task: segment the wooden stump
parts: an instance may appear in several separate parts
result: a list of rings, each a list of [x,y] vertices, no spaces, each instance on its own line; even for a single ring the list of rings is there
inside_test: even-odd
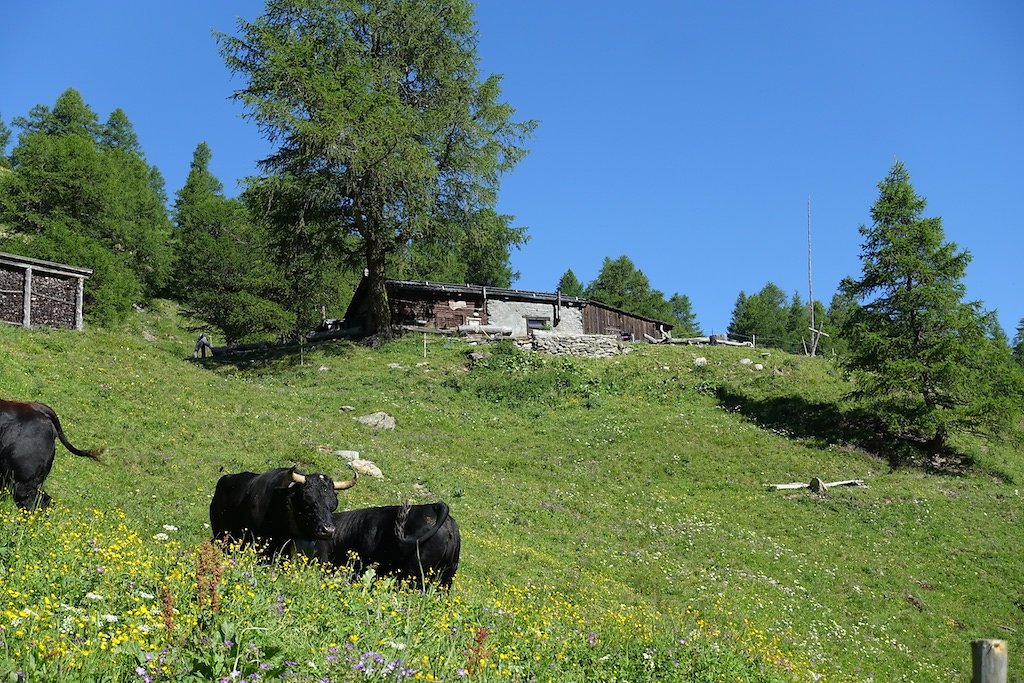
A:
[[[972,683],[1006,683],[1008,674],[1007,642],[1003,640],[976,640],[971,642],[973,670]]]

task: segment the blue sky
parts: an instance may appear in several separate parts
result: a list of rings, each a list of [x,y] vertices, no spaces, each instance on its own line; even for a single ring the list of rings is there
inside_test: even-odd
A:
[[[1011,338],[1024,312],[1022,286],[1024,156],[1024,4],[1013,0],[946,1],[690,0],[625,3],[600,0],[482,0],[477,9],[482,72],[503,74],[503,95],[520,117],[539,121],[528,156],[503,182],[499,208],[529,230],[530,242],[513,256],[518,288],[551,291],[568,267],[585,283],[596,276],[604,257],[628,256],[665,295],[688,294],[704,331],[725,331],[739,291],[756,292],[769,281],[807,298],[807,203],[811,199],[814,296],[827,304],[843,276],[860,274],[858,226],[867,222],[878,184],[896,159],[906,163],[916,190],[928,199],[927,215],[942,216],[947,238],[974,255],[966,280],[968,297],[997,312]],[[171,196],[181,187],[196,143],[206,141],[213,150],[212,169],[232,195],[269,148],[229,96],[242,85],[222,65],[211,31],[234,32],[236,17],[253,18],[263,10],[259,1],[43,0],[9,4],[0,15],[0,113],[7,124],[36,104],[52,105],[61,91],[74,86],[103,120],[118,106],[132,119],[148,160],[161,169]]]

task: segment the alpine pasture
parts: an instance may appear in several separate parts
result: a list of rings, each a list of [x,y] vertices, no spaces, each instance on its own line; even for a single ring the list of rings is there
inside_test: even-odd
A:
[[[0,676],[3,680],[122,681],[403,681],[962,681],[970,675],[970,640],[997,637],[1010,641],[1011,680],[1022,680],[1013,665],[1024,649],[1024,562],[1020,559],[1022,478],[1024,471],[1019,430],[1000,441],[964,440],[965,471],[938,473],[911,466],[897,468],[854,444],[838,400],[847,387],[829,359],[796,357],[774,350],[635,345],[634,352],[606,361],[526,354],[506,345],[489,346],[490,357],[470,363],[465,341],[413,335],[374,349],[343,341],[264,353],[191,361],[193,337],[172,305],[159,302],[118,330],[54,331],[0,327],[0,396],[51,404],[73,443],[107,449],[100,464],[74,457],[60,446],[46,487],[55,504],[43,513],[20,513],[8,496],[0,501]],[[340,493],[340,509],[444,499],[462,530],[462,556],[452,591],[419,593],[367,575],[354,579],[293,557],[266,567],[249,551],[224,555],[207,542],[209,501],[220,474],[290,465],[344,479],[352,474],[337,449],[356,450],[385,473]],[[864,479],[865,487],[775,491],[767,485],[811,480]],[[396,417],[394,431],[373,431],[352,418],[379,410]]]

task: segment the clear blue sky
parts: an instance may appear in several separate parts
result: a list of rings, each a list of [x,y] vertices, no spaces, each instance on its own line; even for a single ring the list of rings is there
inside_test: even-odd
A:
[[[942,216],[947,237],[973,254],[966,281],[969,297],[997,311],[1010,337],[1024,314],[1022,291],[1024,160],[1024,4],[1016,0],[864,0],[840,2],[773,0],[612,2],[605,0],[483,0],[477,10],[482,72],[504,74],[504,97],[523,117],[540,121],[527,158],[504,180],[499,207],[529,229],[531,241],[512,257],[522,289],[551,291],[568,267],[585,283],[596,275],[604,257],[628,256],[664,294],[688,294],[704,331],[724,331],[739,291],[754,293],[770,281],[807,299],[807,201],[812,201],[814,295],[827,305],[841,277],[860,274],[858,226],[866,222],[880,182],[895,159],[906,163],[917,191],[928,199],[927,215]],[[232,195],[268,148],[228,96],[242,84],[225,70],[211,31],[234,32],[236,17],[255,18],[264,4],[255,0],[179,0],[175,2],[41,0],[7,3],[0,15],[0,113],[7,124],[37,103],[52,106],[61,91],[74,86],[103,120],[116,106],[124,109],[135,126],[148,161],[161,168],[171,197],[183,184],[193,149],[202,140],[213,148],[212,168]]]

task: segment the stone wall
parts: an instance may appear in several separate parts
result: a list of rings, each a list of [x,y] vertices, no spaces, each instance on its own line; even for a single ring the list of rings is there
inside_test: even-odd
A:
[[[603,335],[585,335],[581,334],[569,335],[549,332],[535,331],[531,337],[517,342],[523,348],[558,355],[566,355],[596,357],[611,357],[621,354],[630,352],[632,348],[615,336]]]
[[[488,324],[512,329],[512,337],[526,337],[528,333],[526,318],[544,319],[552,332],[564,335],[581,335],[583,331],[583,316],[580,308],[563,305],[559,311],[559,323],[555,325],[554,316],[555,306],[548,303],[513,301],[506,301],[490,298],[487,302],[487,316]]]

